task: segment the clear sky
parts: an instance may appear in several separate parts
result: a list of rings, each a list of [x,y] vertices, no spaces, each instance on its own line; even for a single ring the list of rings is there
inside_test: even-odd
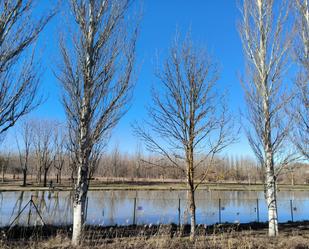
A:
[[[161,59],[165,58],[167,50],[171,44],[177,30],[184,35],[190,29],[193,42],[200,46],[205,46],[212,56],[218,61],[221,71],[221,76],[219,82],[221,89],[228,89],[230,94],[229,99],[230,106],[238,122],[239,110],[244,104],[242,92],[238,77],[243,71],[244,62],[240,39],[236,28],[239,13],[237,5],[237,1],[230,0],[142,0],[143,12],[140,34],[137,47],[137,65],[138,78],[130,110],[114,130],[110,144],[111,149],[116,143],[123,152],[134,152],[139,140],[132,133],[131,124],[136,121],[140,121],[146,117],[146,105],[150,103],[150,86],[158,81],[154,76],[154,71],[157,64],[157,56]],[[45,72],[42,78],[42,91],[49,99],[29,116],[29,118],[37,117],[45,119],[56,119],[65,122],[65,115],[59,99],[61,95],[57,81],[53,74],[53,70],[57,70],[57,63],[60,59],[57,42],[59,35],[63,30],[64,13],[56,16],[41,35],[38,46]],[[237,155],[253,155],[243,134],[240,134],[240,142],[227,148],[227,153]],[[52,1],[48,0],[38,3],[45,5],[44,10]],[[14,133],[16,128],[12,128],[8,135],[8,139]]]

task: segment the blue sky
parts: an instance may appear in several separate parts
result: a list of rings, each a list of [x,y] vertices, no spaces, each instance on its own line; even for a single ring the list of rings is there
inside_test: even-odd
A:
[[[157,57],[164,59],[176,33],[176,29],[183,35],[190,29],[193,42],[201,47],[206,47],[208,51],[218,62],[221,70],[221,76],[219,80],[220,89],[229,89],[229,104],[238,122],[239,108],[244,106],[242,90],[239,81],[239,76],[243,71],[244,63],[240,39],[236,28],[239,13],[237,6],[237,1],[229,0],[144,0],[142,4],[143,14],[137,48],[137,65],[138,78],[130,110],[123,118],[113,132],[109,147],[111,148],[117,143],[122,152],[133,153],[139,141],[132,133],[131,124],[146,118],[146,107],[150,102],[150,88],[157,80],[154,75],[154,71],[157,64]],[[53,74],[53,70],[57,70],[57,64],[60,60],[57,42],[60,33],[64,31],[62,25],[65,19],[63,14],[59,14],[49,24],[42,34],[37,46],[42,60],[42,64],[45,71],[43,76],[41,89],[48,98],[44,104],[27,117],[32,118],[55,119],[65,122],[65,115],[59,99],[61,93],[56,79]],[[236,155],[253,155],[243,134],[241,134],[239,142],[229,147],[225,153]],[[17,128],[12,128],[8,135],[9,139]],[[43,2],[47,5],[51,1]]]

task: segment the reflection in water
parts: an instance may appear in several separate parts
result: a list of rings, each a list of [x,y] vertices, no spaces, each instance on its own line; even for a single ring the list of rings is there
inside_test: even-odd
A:
[[[134,198],[136,198],[136,206],[135,215],[137,224],[179,223],[179,206],[180,210],[181,223],[188,223],[187,195],[185,191],[90,191],[88,195],[87,223],[95,225],[125,225],[132,224],[134,212]],[[61,225],[72,224],[72,203],[73,193],[68,191],[56,192],[58,191],[38,191],[34,192],[2,192],[0,198],[0,226],[5,226],[10,224],[17,216],[29,201],[32,195],[33,201],[38,209],[37,211],[33,205],[29,205],[15,222],[15,224],[26,225],[31,225],[42,224],[38,213],[41,214],[45,224],[52,224]],[[263,192],[245,191],[196,191],[196,198],[197,208],[196,212],[198,224],[213,224],[218,222],[220,212],[222,222],[236,222],[267,221],[267,210]],[[284,222],[292,219],[293,214],[294,221],[299,220],[308,220],[309,197],[307,192],[302,192],[282,191],[278,193],[278,205],[279,221]]]
[[[12,212],[10,216],[10,219],[15,217],[14,215],[15,213],[19,214],[21,211],[23,207],[22,205],[23,203],[23,199],[24,193],[25,192],[21,191],[19,196],[18,199],[17,199],[13,209],[12,208]],[[16,221],[18,224],[19,220],[19,217],[17,217]]]

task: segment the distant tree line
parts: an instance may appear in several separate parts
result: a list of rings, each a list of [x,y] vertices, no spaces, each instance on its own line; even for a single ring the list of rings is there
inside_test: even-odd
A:
[[[36,120],[32,120],[23,122],[19,130],[18,139],[16,139],[16,145],[19,151],[3,153],[0,154],[0,162],[1,182],[12,181],[20,182],[24,187],[28,184],[40,184],[48,187],[51,181],[55,184],[68,183],[75,184],[77,177],[77,168],[74,164],[68,145],[67,134],[65,131],[65,126],[56,121]],[[165,158],[157,155],[145,154],[137,147],[136,153],[127,153],[121,152],[117,144],[113,148],[107,151],[100,151],[99,159],[90,171],[89,177],[93,179],[110,182],[121,181],[134,181],[152,179],[156,179],[162,181],[177,180],[186,181],[186,176],[182,169],[176,168]],[[203,162],[197,172],[197,174],[201,174],[208,168],[207,176],[205,176],[204,182],[211,182],[215,183],[230,182],[250,184],[263,183],[263,171],[256,161],[252,158],[239,156],[218,156],[214,161],[214,166],[210,168],[207,161]],[[309,182],[309,165],[305,163],[290,163],[279,176],[278,182],[286,184],[303,184]],[[185,164],[179,166],[185,168]]]

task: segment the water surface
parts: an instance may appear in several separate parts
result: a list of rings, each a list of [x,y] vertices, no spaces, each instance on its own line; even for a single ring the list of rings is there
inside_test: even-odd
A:
[[[181,224],[185,223],[189,223],[189,218],[187,206],[187,195],[186,191],[89,191],[88,196],[88,203],[86,223],[94,225],[126,225],[134,223],[139,224],[179,223],[179,214]],[[72,224],[72,201],[73,193],[64,191],[60,192],[42,191],[34,192],[0,192],[0,226],[5,226],[11,224],[18,214],[23,210],[22,214],[15,220],[14,224],[27,225],[41,224],[41,219],[37,211],[40,213],[45,224],[64,225]],[[196,192],[196,204],[197,208],[196,212],[198,224],[212,224],[220,222],[236,222],[267,221],[267,210],[263,192],[247,191],[210,191],[202,190]],[[282,191],[278,193],[278,212],[279,222],[285,222],[293,219],[294,221],[309,220],[309,194],[305,191]],[[28,205],[23,209],[32,196],[35,205]]]

